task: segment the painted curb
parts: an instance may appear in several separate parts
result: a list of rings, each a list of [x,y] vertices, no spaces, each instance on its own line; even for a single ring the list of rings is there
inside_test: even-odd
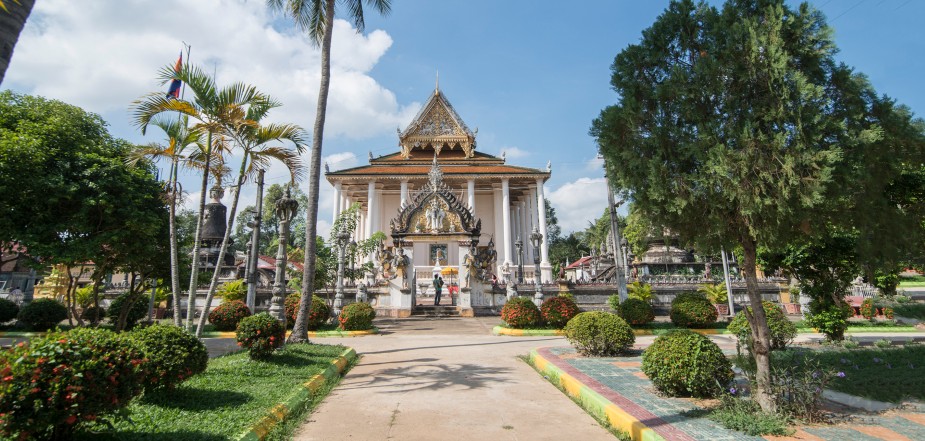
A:
[[[350,363],[358,357],[353,348],[347,348],[343,353],[332,361],[323,372],[313,376],[306,382],[300,385],[293,393],[271,409],[268,413],[249,429],[235,439],[239,441],[261,441],[277,425],[286,420],[292,411],[305,405],[312,397],[316,391],[339,376]]]
[[[560,329],[517,329],[498,326],[494,326],[491,332],[495,335],[520,336],[561,336],[565,335],[564,330]]]
[[[379,329],[374,327],[372,330],[350,331],[342,331],[338,330],[326,331],[309,331],[307,335],[311,338],[345,338],[366,336],[379,334]],[[212,332],[210,333],[204,333],[202,338],[236,338],[236,332]],[[286,332],[287,337],[291,334],[291,330]]]
[[[588,387],[541,356],[535,348],[529,352],[528,362],[548,379],[552,383],[561,389],[568,395],[574,398],[585,411],[601,420],[607,421],[611,426],[629,434],[633,440],[642,441],[665,441],[665,439],[644,423]]]
[[[871,412],[879,412],[899,407],[902,404],[894,403],[884,402],[836,391],[829,389],[824,389],[822,395],[825,399],[845,406],[862,409]]]

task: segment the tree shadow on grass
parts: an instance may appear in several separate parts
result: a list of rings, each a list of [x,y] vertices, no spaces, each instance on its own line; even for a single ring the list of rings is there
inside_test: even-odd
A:
[[[208,411],[223,408],[240,406],[248,402],[252,399],[249,395],[238,392],[185,387],[169,391],[160,391],[143,397],[141,403],[168,408],[191,411]]]
[[[148,432],[130,431],[106,432],[98,433],[84,432],[76,434],[75,439],[79,441],[87,441],[91,440],[98,441],[127,441],[131,440],[158,441],[229,441],[234,438],[228,436],[212,434],[199,431],[187,430],[181,430],[177,431],[153,433]]]

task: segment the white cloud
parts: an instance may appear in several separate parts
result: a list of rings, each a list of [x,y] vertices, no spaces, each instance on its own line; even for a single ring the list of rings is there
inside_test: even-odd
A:
[[[596,157],[587,161],[585,165],[585,170],[591,172],[599,172],[603,169],[604,165],[604,159],[601,157]]]
[[[586,228],[589,222],[599,218],[607,206],[607,186],[605,178],[580,178],[575,181],[566,183],[554,190],[547,193],[547,197],[555,209],[559,224],[565,234],[569,232],[582,230]]]
[[[503,147],[499,150],[498,155],[505,154],[507,159],[515,159],[522,158],[526,157],[530,155],[530,153],[517,147]]]

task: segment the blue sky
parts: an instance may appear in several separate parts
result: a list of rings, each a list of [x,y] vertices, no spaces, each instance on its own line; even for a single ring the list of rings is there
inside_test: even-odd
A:
[[[395,128],[403,127],[432,92],[438,69],[441,88],[470,127],[479,129],[478,150],[494,154],[506,149],[509,163],[540,168],[552,160],[553,176],[545,188],[566,231],[581,228],[603,211],[606,198],[594,142],[587,134],[592,118],[618,98],[609,86],[611,60],[621,49],[636,41],[667,5],[667,1],[585,1],[581,2],[393,0],[393,13],[384,19],[367,10],[367,35],[354,35],[343,21],[335,35],[335,80],[324,154],[333,169],[364,164],[368,150],[380,155],[397,150]],[[129,124],[127,109],[133,99],[160,88],[153,80],[156,69],[174,60],[183,40],[193,45],[192,61],[214,67],[220,82],[245,81],[273,94],[285,104],[276,114],[278,119],[312,127],[317,86],[317,51],[283,22],[268,14],[259,0],[143,1],[90,3],[47,0],[39,2],[15,53],[3,87],[67,101],[104,115],[115,134],[139,143],[157,141],[156,134],[144,138]],[[921,80],[925,65],[925,2],[916,0],[825,0],[813,3],[824,11],[835,33],[839,59],[868,75],[879,92],[892,96],[921,114],[925,109]],[[329,189],[322,196],[321,231],[330,219]],[[271,182],[284,182],[284,174],[270,173]],[[194,179],[188,177],[187,189],[195,188]],[[254,190],[244,190],[245,201]]]

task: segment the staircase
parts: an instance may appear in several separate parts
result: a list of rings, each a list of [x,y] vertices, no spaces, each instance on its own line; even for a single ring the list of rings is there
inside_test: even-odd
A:
[[[412,308],[411,316],[418,317],[438,318],[439,317],[459,317],[460,315],[458,308],[456,306],[444,305],[437,306],[433,305],[419,305]]]

